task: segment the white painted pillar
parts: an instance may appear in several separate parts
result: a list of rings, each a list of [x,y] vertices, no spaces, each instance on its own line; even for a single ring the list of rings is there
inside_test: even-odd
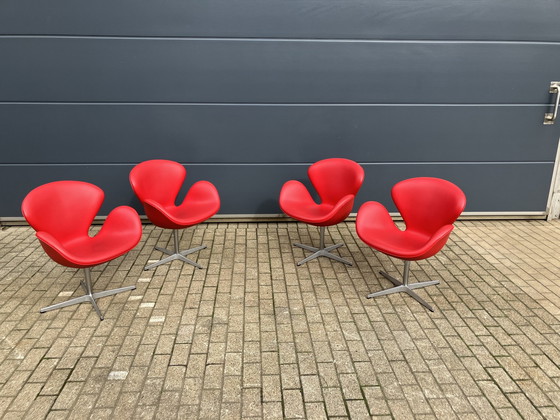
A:
[[[557,151],[551,184],[551,186],[547,208],[547,220],[560,219],[560,143]]]

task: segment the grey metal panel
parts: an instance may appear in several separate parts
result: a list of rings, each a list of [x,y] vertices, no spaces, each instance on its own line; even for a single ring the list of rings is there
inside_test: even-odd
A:
[[[356,201],[354,212],[365,201],[374,200],[383,202],[391,210],[395,210],[390,198],[390,187],[402,179],[418,176],[434,176],[444,178],[456,183],[464,190],[468,201],[466,211],[542,211],[546,205],[548,186],[542,183],[542,179],[550,179],[554,163],[536,164],[363,164],[366,174],[365,181]],[[307,182],[307,165],[206,165],[188,165],[188,186],[200,179],[206,179],[214,183],[219,190],[222,202],[219,214],[254,214],[281,213],[276,199],[284,182],[290,179],[299,179]],[[124,204],[139,207],[128,183],[128,174],[133,165],[0,165],[0,180],[17,179],[18,182],[0,184],[0,196],[11,198],[0,202],[0,214],[5,217],[21,216],[19,206],[28,191],[41,184],[59,179],[73,179],[91,182],[101,187],[107,194],[101,213],[106,215],[113,207]]]
[[[14,38],[0,38],[0,101],[61,101],[188,102],[299,103],[547,103],[551,100],[547,83],[557,79],[560,66],[560,44],[526,44],[407,42],[342,42],[152,39]]]
[[[560,41],[557,18],[560,14],[560,3],[556,0],[493,0],[489,1],[441,0],[417,0],[407,1],[385,0],[291,0],[168,0],[164,2],[129,0],[51,0],[47,1],[27,0],[3,0],[0,4],[0,34],[39,34],[162,36],[181,36],[339,38],[400,39],[526,40],[547,41]]]
[[[34,0],[5,0],[0,3],[0,104],[2,139],[0,182],[0,216],[18,216],[21,199],[30,188],[53,179],[83,179],[98,184],[108,192],[103,214],[118,204],[136,203],[126,179],[133,162],[161,156],[189,163],[189,183],[205,178],[216,183],[223,197],[222,213],[278,213],[277,194],[284,180],[305,177],[306,163],[330,156],[343,156],[365,162],[367,178],[357,204],[373,198],[390,205],[389,188],[400,179],[423,175],[439,176],[457,182],[467,193],[470,211],[541,211],[545,209],[559,127],[542,127],[543,105],[551,101],[547,83],[558,78],[560,38],[556,22],[560,9],[558,0],[496,0],[490,1],[436,0],[342,0],[169,0],[165,2],[56,0],[45,3]]]
[[[369,106],[365,107],[329,106],[252,106],[140,105],[92,105],[0,104],[0,125],[4,142],[0,163],[131,163],[158,157],[196,163],[220,162],[225,163],[280,163],[311,162],[331,156],[355,158],[368,162],[424,162],[553,161],[556,150],[559,126],[543,126],[542,121],[546,107],[514,106]]]

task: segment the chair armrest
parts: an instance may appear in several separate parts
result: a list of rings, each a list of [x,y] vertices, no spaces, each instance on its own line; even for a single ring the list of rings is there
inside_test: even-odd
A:
[[[430,257],[434,255],[440,251],[446,243],[450,235],[454,228],[454,225],[450,224],[449,225],[445,225],[439,228],[421,250],[419,250],[419,256],[415,257],[415,259],[425,259]]]
[[[169,224],[169,215],[165,208],[161,204],[154,200],[150,199],[146,199],[146,200],[142,202],[146,215],[153,224],[157,226],[167,228]]]
[[[329,224],[337,224],[341,222],[346,219],[352,210],[354,203],[355,195],[349,194],[340,199],[337,203],[325,218],[325,221],[329,220]]]
[[[389,212],[383,204],[374,201],[370,201],[363,204],[358,211],[356,221],[356,229],[362,231],[364,233],[374,230],[393,230],[395,231],[400,230],[395,224]]]
[[[187,193],[183,202],[180,206],[189,206],[193,204],[201,204],[203,203],[211,207],[214,206],[214,214],[219,210],[220,206],[220,199],[219,194],[215,186],[211,182],[202,180],[195,183],[191,186]]]
[[[130,241],[137,244],[141,238],[142,232],[141,222],[137,212],[132,208],[128,206],[119,206],[111,211],[107,217],[102,227],[96,236],[104,237],[109,235],[116,234],[119,236],[128,236]]]
[[[290,180],[283,185],[280,194],[279,199],[279,203],[282,210],[287,214],[288,214],[285,209],[292,205],[305,204],[317,204],[313,199],[311,195],[305,185],[299,181],[295,180]]]

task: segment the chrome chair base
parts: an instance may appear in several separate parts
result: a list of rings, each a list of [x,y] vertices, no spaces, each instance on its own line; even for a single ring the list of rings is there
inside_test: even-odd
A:
[[[439,284],[439,280],[415,283],[411,284],[408,283],[409,275],[410,261],[405,261],[404,273],[402,282],[383,271],[378,272],[395,285],[394,287],[377,292],[368,295],[367,299],[385,295],[402,292],[406,293],[433,313],[434,309],[423,299],[412,290],[416,289]]]
[[[204,245],[182,251],[179,250],[179,246],[178,231],[173,229],[174,245],[174,251],[170,250],[160,247],[155,246],[155,249],[169,256],[161,260],[151,264],[147,265],[143,270],[149,270],[163,264],[165,264],[174,260],[179,260],[185,262],[194,266],[200,269],[204,268],[199,264],[192,260],[186,258],[186,254],[187,255],[197,252],[208,247]]]
[[[320,230],[320,247],[318,248],[298,243],[294,243],[293,245],[315,253],[309,256],[297,263],[297,266],[300,266],[309,261],[316,258],[321,257],[326,257],[343,263],[352,266],[351,262],[336,255],[329,252],[333,250],[343,246],[343,243],[333,245],[326,247],[324,245],[324,235],[325,227],[321,225]]]
[[[97,304],[95,299],[113,295],[119,293],[136,289],[136,286],[130,286],[94,293],[92,292],[91,277],[91,273],[90,268],[84,268],[85,280],[80,282],[86,293],[85,295],[75,298],[40,309],[40,313],[42,313],[61,308],[85,302],[90,302],[94,308],[101,320],[105,320]]]

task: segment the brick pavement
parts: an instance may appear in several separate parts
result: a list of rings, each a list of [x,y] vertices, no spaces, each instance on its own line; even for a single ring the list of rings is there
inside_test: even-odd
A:
[[[560,418],[560,221],[460,221],[443,251],[431,259],[412,264],[411,282],[440,278],[442,284],[418,291],[437,310],[432,314],[403,293],[370,300],[365,295],[390,286],[377,272],[382,268],[397,276],[403,265],[369,248],[358,239],[351,221],[329,229],[325,240],[346,242],[339,254],[355,263],[353,268],[322,258],[297,268],[295,263],[307,254],[290,244],[318,242],[318,229],[298,223],[207,223],[181,233],[181,248],[206,243],[209,248],[191,256],[207,268],[200,270],[176,261],[145,273],[144,264],[162,255],[152,247],[169,245],[171,233],[145,225],[142,243],[126,256],[93,269],[94,290],[137,284],[137,290],[98,300],[106,318],[101,323],[90,305],[82,304],[39,315],[39,308],[80,294],[81,273],[55,264],[45,255],[29,227],[10,227],[0,230],[0,415],[4,419],[166,418],[200,419],[271,418],[366,418],[427,419]]]

